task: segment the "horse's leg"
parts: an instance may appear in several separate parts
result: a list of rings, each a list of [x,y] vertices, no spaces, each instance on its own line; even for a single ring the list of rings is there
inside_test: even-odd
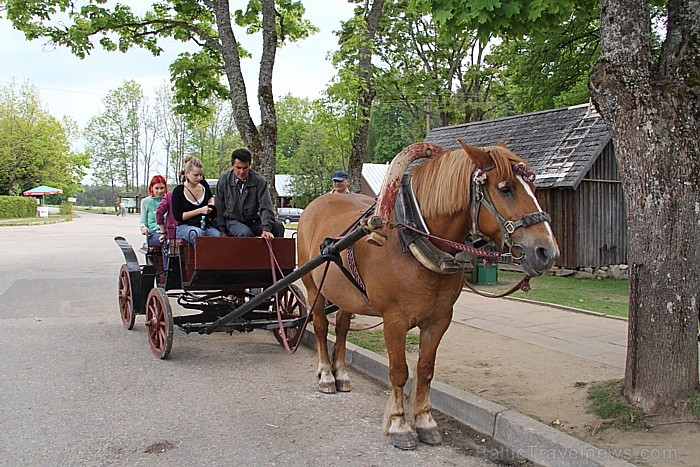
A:
[[[328,351],[328,344],[327,340],[328,328],[329,323],[325,311],[325,297],[320,293],[316,299],[317,289],[307,287],[307,292],[310,301],[316,300],[312,310],[313,314],[313,325],[316,338],[316,346],[318,358],[318,362],[317,375],[319,379],[319,391],[325,393],[336,393],[335,379],[333,373]]]
[[[392,324],[384,320],[384,337],[389,359],[389,373],[391,388],[391,394],[386,409],[384,417],[385,434],[389,435],[394,446],[406,450],[415,449],[417,444],[410,426],[406,421],[404,405],[404,387],[408,378],[408,367],[405,354],[406,326]]]
[[[451,321],[451,313],[448,313],[449,317],[433,321],[428,327],[421,328],[420,335],[420,347],[418,360],[409,402],[409,407],[416,432],[420,441],[432,445],[441,444],[442,438],[438,427],[431,414],[430,393],[430,385],[433,378],[437,349],[440,342]]]
[[[336,342],[332,353],[332,357],[331,361],[333,366],[333,372],[335,376],[335,385],[337,390],[341,392],[351,392],[350,378],[346,366],[346,340],[351,321],[351,313],[340,309],[336,315]]]

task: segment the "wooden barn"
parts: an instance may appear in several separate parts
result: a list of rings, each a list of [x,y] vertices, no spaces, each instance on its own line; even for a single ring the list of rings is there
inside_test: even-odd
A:
[[[570,269],[627,264],[626,213],[624,199],[611,136],[602,118],[591,105],[577,106],[434,129],[426,136],[425,141],[437,144],[447,149],[459,148],[458,138],[470,145],[479,146],[496,145],[501,139],[517,154],[528,162],[536,172],[537,197],[543,210],[551,215],[553,229],[562,252],[556,265]]]

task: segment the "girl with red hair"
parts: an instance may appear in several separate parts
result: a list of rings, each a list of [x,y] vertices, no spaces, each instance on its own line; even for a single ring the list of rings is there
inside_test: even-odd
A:
[[[154,175],[151,180],[148,187],[148,192],[149,196],[144,198],[141,202],[141,213],[140,228],[142,234],[147,236],[147,246],[160,246],[161,242],[159,228],[156,219],[156,210],[167,191],[167,183],[164,177],[160,175]]]

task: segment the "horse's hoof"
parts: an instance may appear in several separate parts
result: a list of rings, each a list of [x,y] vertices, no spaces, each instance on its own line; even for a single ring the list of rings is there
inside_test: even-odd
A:
[[[336,379],[335,384],[335,386],[338,392],[351,392],[352,388],[349,380],[340,380]]]
[[[397,448],[404,450],[412,450],[416,449],[417,443],[411,432],[406,433],[390,433],[390,437],[393,445]]]
[[[442,437],[440,433],[438,428],[416,428],[417,435],[420,441],[426,444],[433,445],[440,445],[442,442]]]
[[[328,394],[332,394],[336,393],[336,383],[334,382],[319,382],[319,386],[318,387],[320,392]]]

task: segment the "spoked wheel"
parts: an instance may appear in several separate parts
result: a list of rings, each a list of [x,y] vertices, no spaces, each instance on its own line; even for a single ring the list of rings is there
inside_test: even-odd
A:
[[[131,281],[128,269],[126,264],[122,264],[119,275],[118,293],[120,313],[123,324],[127,330],[133,329],[135,322],[135,316]]]
[[[150,348],[156,357],[163,359],[167,358],[172,348],[173,334],[173,317],[167,294],[163,288],[159,287],[151,290],[147,298],[146,305],[146,324]]]
[[[307,313],[307,308],[305,299],[300,289],[296,285],[292,284],[278,294],[278,301],[282,319],[290,319],[306,317]],[[304,329],[303,323],[293,327],[287,327],[280,329],[274,329],[273,333],[280,344],[284,345],[283,334],[286,339],[290,348],[294,347],[303,335]]]

